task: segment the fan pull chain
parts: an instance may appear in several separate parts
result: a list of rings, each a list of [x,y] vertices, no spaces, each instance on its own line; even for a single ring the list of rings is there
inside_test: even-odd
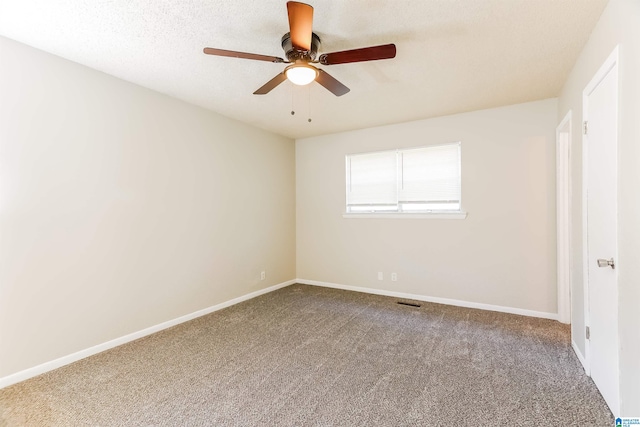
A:
[[[312,120],[311,117],[311,85],[306,86],[308,87],[308,121],[310,124]]]
[[[294,90],[292,86],[291,89],[291,114],[292,116],[295,115],[294,106]]]

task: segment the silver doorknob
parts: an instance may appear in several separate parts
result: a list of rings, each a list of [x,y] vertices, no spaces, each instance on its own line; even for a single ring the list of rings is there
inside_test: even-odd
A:
[[[598,266],[602,268],[605,267],[605,268],[610,266],[613,269],[615,269],[615,265],[614,260],[612,257],[610,260],[603,259],[599,259],[597,260]]]

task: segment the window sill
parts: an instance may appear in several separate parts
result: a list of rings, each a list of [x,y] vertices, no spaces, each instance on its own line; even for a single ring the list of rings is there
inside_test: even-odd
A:
[[[406,213],[343,213],[343,218],[355,219],[376,218],[410,219],[465,219],[467,216],[467,212],[461,212],[438,212]]]

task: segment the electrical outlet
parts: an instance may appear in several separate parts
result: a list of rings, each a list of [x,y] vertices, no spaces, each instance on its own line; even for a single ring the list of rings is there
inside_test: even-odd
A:
[[[397,273],[393,272],[392,274],[391,272],[391,281],[395,281],[393,282],[397,281]]]
[[[265,280],[266,276],[266,272],[264,271],[262,271],[260,277],[261,280]]]
[[[378,280],[384,280],[384,277],[383,272],[378,272]]]

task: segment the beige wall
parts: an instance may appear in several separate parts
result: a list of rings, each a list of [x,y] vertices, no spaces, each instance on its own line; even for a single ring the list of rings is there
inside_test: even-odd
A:
[[[559,120],[571,109],[573,117],[572,166],[573,196],[572,204],[573,216],[573,284],[572,288],[573,338],[584,353],[584,309],[582,239],[582,149],[581,125],[582,121],[582,91],[611,52],[619,43],[619,84],[620,90],[619,113],[619,183],[618,230],[619,242],[617,267],[619,280],[619,295],[621,416],[638,416],[640,409],[640,319],[638,313],[640,303],[640,168],[640,0],[611,0],[607,6],[567,80],[559,99]]]
[[[294,142],[0,37],[0,377],[46,362],[295,277]],[[266,269],[267,279],[260,282],[260,270]]]
[[[556,99],[388,126],[304,139],[296,141],[297,247],[297,276],[303,279],[460,300],[557,314],[555,214],[555,130],[557,114]],[[341,216],[345,210],[345,154],[442,143],[462,140],[462,202],[468,216],[465,220],[437,219],[347,219]],[[385,272],[385,281],[377,281],[377,271]],[[398,282],[390,282],[390,272],[398,273]]]

